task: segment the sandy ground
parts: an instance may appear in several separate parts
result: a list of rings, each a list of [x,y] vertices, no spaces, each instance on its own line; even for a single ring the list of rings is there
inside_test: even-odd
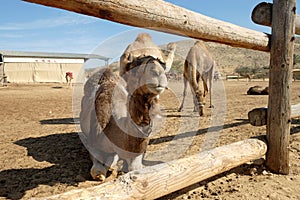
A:
[[[45,197],[79,188],[85,188],[100,184],[90,178],[89,171],[91,164],[88,154],[77,134],[77,123],[73,118],[72,100],[73,89],[61,84],[29,84],[23,85],[13,84],[6,87],[0,87],[0,136],[0,199],[28,199],[34,197]],[[155,130],[150,141],[145,158],[145,164],[171,160],[197,153],[206,149],[228,144],[252,137],[265,134],[265,127],[254,127],[248,124],[247,113],[253,108],[267,106],[267,96],[247,96],[246,92],[250,86],[258,85],[266,86],[269,82],[257,81],[249,82],[232,80],[215,82],[213,100],[214,108],[210,110],[208,98],[205,110],[205,116],[200,118],[194,112],[190,92],[182,113],[176,112],[181,100],[182,82],[170,82],[169,87],[161,97],[163,114],[159,124],[159,128]],[[252,200],[261,199],[281,200],[286,199],[300,199],[300,119],[293,119],[291,127],[290,150],[290,175],[278,175],[270,173],[261,162],[248,163],[219,175],[163,197],[160,199],[248,199]],[[300,82],[293,82],[292,89],[292,104],[299,103]]]

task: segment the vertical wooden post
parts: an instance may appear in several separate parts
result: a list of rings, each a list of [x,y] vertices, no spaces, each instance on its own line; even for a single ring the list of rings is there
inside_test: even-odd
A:
[[[296,4],[296,0],[273,0],[272,33],[271,40],[270,63],[269,95],[268,106],[268,117],[267,130],[268,148],[266,166],[273,172],[283,174],[289,174],[289,150],[288,152],[290,129],[290,116],[291,112],[290,93],[292,78],[291,76],[293,63],[294,40],[295,28]]]

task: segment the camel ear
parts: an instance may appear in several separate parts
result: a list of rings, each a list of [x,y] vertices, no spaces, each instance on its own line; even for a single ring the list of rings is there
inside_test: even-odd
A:
[[[121,56],[120,61],[120,73],[119,73],[121,76],[126,73],[129,69],[128,69],[131,62],[132,64],[133,58],[133,57],[131,53],[125,53]]]
[[[169,72],[172,66],[174,58],[174,54],[176,49],[176,43],[170,42],[172,43],[168,43],[167,46],[167,55],[165,57],[165,71],[166,73]]]
[[[175,42],[171,42],[167,44],[167,50],[170,51],[175,51],[176,49],[177,44]]]
[[[133,54],[129,53],[127,56],[127,62],[129,63],[133,62],[134,58],[135,57],[131,55]]]

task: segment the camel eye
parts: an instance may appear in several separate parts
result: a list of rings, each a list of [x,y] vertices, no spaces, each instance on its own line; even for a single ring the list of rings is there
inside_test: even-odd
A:
[[[152,74],[155,76],[159,76],[160,74],[159,70],[155,69],[153,71],[152,69]]]

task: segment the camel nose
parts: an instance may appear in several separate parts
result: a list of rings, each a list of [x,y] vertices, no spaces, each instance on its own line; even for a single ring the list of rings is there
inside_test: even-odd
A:
[[[165,87],[158,85],[160,86],[156,87],[156,89],[158,92],[162,92],[165,88]]]
[[[164,74],[160,76],[159,79],[159,86],[164,87],[164,88],[167,87],[167,76],[166,78],[165,74]]]

